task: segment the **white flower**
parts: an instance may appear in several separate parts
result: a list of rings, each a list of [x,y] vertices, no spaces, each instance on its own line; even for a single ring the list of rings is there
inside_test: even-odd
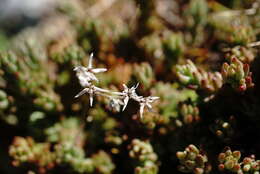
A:
[[[124,84],[123,83],[124,91],[123,89],[122,94],[124,98],[123,100],[124,104],[124,105],[122,110],[124,111],[127,105],[130,98],[134,98],[133,99],[137,97],[138,97],[135,91],[139,85],[139,82],[137,85],[130,88],[129,88]]]
[[[90,56],[88,67],[85,69],[89,72],[94,73],[98,73],[107,71],[107,69],[105,68],[93,68],[93,53],[91,53]]]
[[[89,86],[91,81],[97,81],[98,83],[98,80],[94,74],[107,71],[107,69],[105,68],[93,68],[93,53],[91,53],[88,66],[89,67],[77,66],[72,70],[76,71],[77,74],[76,74],[82,87],[84,87]]]
[[[144,107],[147,106],[150,111],[152,109],[152,105],[150,103],[154,102],[156,100],[160,98],[155,96],[150,96],[148,97],[144,97],[140,98],[139,105],[140,103],[140,117],[142,118],[144,110]]]
[[[104,72],[108,70],[105,68],[93,68],[93,52],[90,56],[89,63],[87,67],[80,66],[76,66],[73,70],[76,71],[76,74],[79,80],[80,84],[80,85],[85,88],[74,97],[77,98],[87,93],[89,94],[90,106],[94,105],[93,104],[93,99],[94,95],[98,95],[102,96],[107,97],[111,100],[110,103],[111,108],[113,108],[117,111],[120,111],[121,104],[123,107],[122,111],[124,111],[130,99],[132,99],[139,103],[140,107],[140,117],[142,118],[144,110],[145,106],[146,107],[151,111],[152,107],[151,103],[160,98],[151,96],[147,97],[139,96],[136,94],[136,90],[139,84],[139,83],[134,86],[130,88],[129,88],[124,84],[123,83],[124,90],[121,92],[115,92],[105,89],[100,88],[96,86],[91,82],[96,81],[98,82],[97,76],[96,78],[95,74],[97,73]]]
[[[97,79],[94,75],[94,74],[87,72],[85,67],[81,66],[78,66],[74,68],[74,71],[76,71],[76,74],[79,80],[80,85],[83,87],[89,86],[91,83],[91,81],[97,81]]]
[[[95,90],[94,86],[90,86],[90,87],[85,88],[74,97],[77,98],[82,95],[86,93],[90,94],[89,95],[90,103],[91,108],[93,104],[93,98],[95,91]]]

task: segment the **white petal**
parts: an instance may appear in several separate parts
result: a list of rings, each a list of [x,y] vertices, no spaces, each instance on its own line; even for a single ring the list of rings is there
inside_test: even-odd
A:
[[[124,90],[127,90],[129,88],[124,84],[123,83]]]
[[[90,98],[90,105],[92,108],[93,104],[93,93],[91,93],[93,92],[89,93],[90,97],[89,100]]]
[[[127,95],[124,99],[124,105],[122,111],[124,111],[128,103],[129,99],[129,97]]]
[[[93,59],[93,53],[91,53],[89,59],[88,69],[92,69]]]
[[[98,73],[107,71],[107,69],[105,68],[94,68],[96,69],[91,69],[91,72],[96,73]]]
[[[80,68],[77,66],[73,68],[73,71],[76,71]]]
[[[75,97],[76,98],[77,98],[82,95],[89,91],[89,88],[86,88],[84,89],[78,93]]]
[[[148,103],[145,105],[150,109],[152,109],[152,106]]]
[[[150,95],[149,100],[152,100],[149,102],[154,102],[152,101],[156,100],[160,98],[156,96],[151,96]]]
[[[135,89],[137,89],[139,85],[139,84],[138,82],[134,88]]]
[[[144,109],[145,104],[144,106],[144,104],[140,104],[140,116],[142,120]]]

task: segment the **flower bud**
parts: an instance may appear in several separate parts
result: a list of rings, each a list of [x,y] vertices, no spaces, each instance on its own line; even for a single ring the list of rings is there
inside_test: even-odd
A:
[[[195,168],[193,172],[195,173],[193,174],[203,174],[204,172],[205,171],[201,168]]]
[[[192,145],[192,144],[188,146],[188,147],[191,152],[195,152],[193,153],[199,154],[199,152],[198,148],[194,145]]]
[[[218,157],[219,162],[222,163],[224,162],[226,156],[225,153],[220,153]]]
[[[246,164],[245,166],[244,164],[243,171],[248,172],[249,171],[251,167],[250,164]]]
[[[234,150],[233,155],[237,160],[240,159],[241,155],[240,151],[235,151]]]
[[[232,151],[229,149],[224,153],[228,156],[232,155]]]
[[[239,164],[235,164],[233,168],[233,171],[238,172],[240,169],[241,168]]]
[[[179,160],[183,160],[186,156],[187,155],[186,151],[182,152],[177,152],[176,155]]]
[[[220,171],[224,171],[225,167],[224,164],[220,164],[219,163],[218,168]]]
[[[226,169],[230,170],[231,169],[234,167],[235,163],[233,160],[229,160],[224,163]]]
[[[248,164],[251,163],[252,160],[248,157],[245,157],[243,161],[244,164]]]

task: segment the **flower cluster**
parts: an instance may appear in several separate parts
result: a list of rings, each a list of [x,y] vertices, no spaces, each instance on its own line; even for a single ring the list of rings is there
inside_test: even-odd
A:
[[[66,166],[70,170],[77,173],[93,173],[97,170],[99,174],[109,174],[113,172],[115,166],[109,154],[102,150],[94,153],[89,156],[86,156],[83,146],[84,146],[85,138],[83,134],[83,128],[80,124],[80,120],[73,118],[63,119],[60,123],[57,123],[51,127],[44,130],[47,136],[47,142],[40,143],[35,141],[32,137],[15,137],[13,142],[9,149],[9,155],[13,158],[12,162],[13,166],[24,166],[24,164],[29,164],[34,166],[35,170],[39,173],[44,174],[50,172],[54,168],[58,166]]]
[[[138,139],[134,139],[129,147],[130,151],[129,152],[129,156],[134,159],[136,159],[139,165],[135,168],[135,174],[157,174],[158,170],[158,167],[156,163],[157,159],[157,156],[153,149],[152,145],[148,142],[142,141]]]
[[[229,147],[227,147],[225,151],[225,152],[220,153],[218,159],[220,163],[218,167],[220,171],[228,170],[228,171],[239,174],[249,173],[258,174],[260,169],[260,160],[255,160],[255,156],[253,155],[252,155],[249,157],[245,157],[242,162],[239,162],[239,161],[241,157],[241,152],[239,151],[233,151],[233,153]]]
[[[54,84],[55,82],[54,78],[50,78],[47,73],[53,73],[51,67],[46,68],[47,60],[42,60],[38,61],[33,55],[22,58],[15,54],[11,52],[0,52],[0,68],[3,72],[1,76],[6,80],[5,84],[11,84],[15,89],[19,91],[19,96],[30,96],[34,105],[37,107],[47,111],[60,111],[64,108],[61,102],[60,97],[53,89]]]
[[[179,111],[181,116],[183,117],[183,122],[186,124],[191,124],[193,122],[198,122],[200,119],[199,112],[199,108],[196,106],[194,106],[191,104],[182,103],[180,106],[180,111]]]
[[[12,145],[11,145],[9,149],[9,153],[14,159],[12,163],[14,166],[18,166],[22,163],[27,162],[32,163],[38,166],[39,166],[39,170],[43,173],[44,173],[45,169],[50,169],[55,166],[54,165],[54,158],[55,158],[54,154],[50,152],[49,147],[50,149],[50,144],[46,143],[37,143],[30,137],[26,138],[20,137],[15,137],[15,138]]]
[[[194,63],[190,60],[188,59],[186,65],[177,65],[176,68],[176,74],[180,82],[185,85],[193,89],[202,89],[207,91],[208,92],[214,92],[221,88],[223,84],[223,80],[221,74],[218,72],[213,72],[215,73],[209,72],[207,72],[202,69],[198,69]]]
[[[201,152],[200,151],[197,147],[192,144],[185,148],[185,151],[182,152],[180,151],[176,153],[177,157],[180,161],[181,165],[178,166],[179,171],[186,173],[193,172],[194,174],[198,174],[209,173],[211,170],[211,166],[212,165],[208,164],[208,159],[206,155]]]
[[[235,57],[233,57],[230,64],[226,63],[223,64],[221,73],[225,82],[231,84],[232,87],[240,91],[245,91],[246,89],[254,86],[254,84],[252,81],[252,73],[250,72],[250,68],[249,64],[243,63],[238,59]]]
[[[68,143],[56,144],[55,147],[54,146],[55,150],[56,159],[55,159],[57,164],[66,164],[70,166],[74,169],[73,170],[78,172],[81,173],[87,172],[89,173],[94,171],[94,164],[92,159],[90,158],[86,158],[83,149],[76,146],[72,144],[67,142]]]
[[[244,63],[252,63],[250,62],[254,61],[255,57],[254,50],[252,48],[243,46],[235,46],[237,47],[229,48],[225,49],[224,51],[226,52],[225,56],[228,61],[231,61],[233,57],[236,57],[237,58]]]
[[[129,88],[124,84],[123,83],[124,90],[121,92],[115,92],[104,89],[98,87],[93,84],[94,81],[98,82],[98,78],[94,75],[97,73],[108,71],[107,70],[106,68],[93,68],[92,63],[93,65],[93,52],[90,56],[88,67],[78,66],[77,65],[74,69],[79,80],[80,85],[84,88],[81,92],[80,92],[74,97],[76,98],[86,93],[90,94],[89,95],[90,101],[90,106],[94,105],[93,104],[93,99],[94,95],[100,95],[106,97],[108,97],[111,101],[111,105],[114,109],[115,108],[118,110],[122,104],[123,108],[123,112],[124,111],[127,105],[129,100],[132,99],[139,103],[140,107],[140,117],[142,118],[143,113],[146,106],[149,110],[153,109],[151,104],[156,100],[160,98],[159,97],[153,96],[144,97],[136,94],[136,90],[139,84],[130,88]]]

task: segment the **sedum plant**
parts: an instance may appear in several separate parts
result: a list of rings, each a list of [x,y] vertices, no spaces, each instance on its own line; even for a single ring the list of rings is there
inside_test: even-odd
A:
[[[201,89],[211,93],[221,88],[223,84],[223,79],[220,73],[218,72],[213,73],[209,72],[207,72],[202,69],[197,68],[194,63],[190,60],[187,60],[187,64],[185,65],[177,65],[176,68],[176,72],[177,76],[181,83],[188,86],[188,87],[196,89]]]
[[[139,166],[136,166],[135,171],[136,174],[143,174],[147,173],[152,174],[157,174],[158,172],[158,167],[156,163],[157,159],[157,155],[153,152],[153,149],[149,142],[142,141],[138,139],[134,139],[129,147],[130,148],[129,155],[132,158],[136,160],[138,164],[137,165]]]
[[[227,1],[211,0],[192,0],[182,1],[160,0],[137,0],[133,1],[123,0],[56,0],[53,10],[31,18],[29,14],[16,20],[11,20],[1,13],[9,10],[7,6],[0,4],[0,156],[1,165],[0,173],[55,174],[131,174],[153,174],[180,173],[259,174],[259,149],[260,113],[259,72],[260,4],[259,0],[231,0]],[[21,11],[31,13],[28,9],[22,10],[25,5],[20,3]],[[41,1],[35,1],[29,5],[34,7]],[[34,12],[42,11],[39,6]]]
[[[253,87],[254,85],[252,81],[252,74],[249,69],[249,64],[244,64],[239,60],[237,58],[233,57],[230,64],[226,63],[223,64],[222,68],[222,72],[221,72],[223,77],[226,82],[232,85],[232,87],[236,88],[237,90],[244,91],[248,88]]]
[[[249,156],[251,157],[245,157],[240,163],[239,161],[241,157],[241,152],[239,151],[233,151],[233,153],[229,147],[227,147],[225,151],[225,152],[220,153],[218,157],[219,163],[220,163],[219,166],[218,165],[220,171],[228,170],[229,171],[233,173],[243,174],[246,173],[251,173],[255,174],[259,173],[260,166],[260,162],[259,160],[255,160],[255,156],[253,155]]]
[[[195,146],[191,144],[187,148],[186,147],[184,152],[178,151],[176,154],[177,157],[180,161],[181,165],[179,165],[178,169],[183,172],[186,173],[193,172],[191,173],[198,174],[208,173],[211,171],[211,167],[209,163],[208,165],[208,159],[206,155],[199,151],[199,149]]]

